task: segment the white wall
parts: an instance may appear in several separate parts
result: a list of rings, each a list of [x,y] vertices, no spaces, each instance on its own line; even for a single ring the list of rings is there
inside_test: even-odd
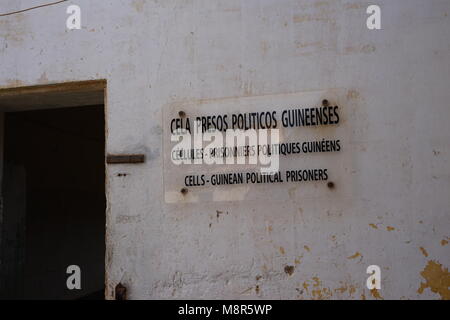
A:
[[[367,265],[376,264],[382,268],[382,289],[378,294],[384,298],[449,298],[448,288],[431,281],[447,275],[450,258],[448,241],[450,216],[450,127],[447,122],[450,117],[450,2],[445,0],[377,1],[382,9],[382,31],[370,31],[365,27],[367,1],[298,1],[250,0],[242,1],[180,0],[176,1],[112,0],[92,1],[69,1],[82,9],[82,31],[65,30],[65,4],[0,18],[0,88],[83,80],[107,79],[107,152],[112,153],[145,153],[148,161],[142,165],[114,165],[108,169],[107,256],[108,297],[112,297],[113,288],[120,280],[129,287],[130,298],[281,298],[285,299],[330,298],[374,298],[379,295],[365,288]],[[178,101],[290,93],[343,87],[359,107],[352,116],[352,169],[348,174],[354,190],[352,196],[332,201],[294,198],[286,202],[228,202],[174,206],[164,204],[162,166],[162,106]],[[1,12],[27,7],[40,1],[10,1],[2,1]],[[428,287],[418,294],[421,283],[431,284],[434,293]],[[296,268],[291,276],[285,273],[286,264]],[[127,177],[117,177],[120,172],[130,173]],[[217,218],[217,211],[229,213]]]

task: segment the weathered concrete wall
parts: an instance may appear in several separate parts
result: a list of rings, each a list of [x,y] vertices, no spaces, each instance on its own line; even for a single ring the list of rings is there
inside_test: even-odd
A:
[[[115,165],[107,169],[107,295],[113,297],[113,287],[120,281],[129,286],[130,298],[270,298],[297,299],[320,298],[449,298],[448,281],[449,252],[450,180],[450,90],[450,2],[445,0],[377,1],[382,9],[382,31],[371,31],[366,28],[366,1],[291,1],[256,0],[236,1],[186,0],[180,1],[108,0],[96,1],[70,1],[82,8],[82,30],[66,31],[65,4],[0,18],[0,87],[10,87],[107,78],[107,153],[145,153],[148,160],[144,165]],[[304,199],[293,197],[287,202],[224,202],[204,204],[170,205],[164,204],[162,166],[162,106],[178,101],[291,93],[336,87],[345,88],[358,107],[352,116],[356,121],[352,122],[352,170],[348,173],[353,192],[350,197],[334,199]],[[365,287],[367,265],[378,264],[382,270],[382,290],[372,293]],[[4,12],[33,5],[41,1],[2,1],[0,11]]]

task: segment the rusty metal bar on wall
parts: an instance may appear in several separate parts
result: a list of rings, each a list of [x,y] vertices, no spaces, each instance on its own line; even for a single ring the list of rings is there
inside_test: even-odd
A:
[[[107,156],[106,160],[107,164],[131,164],[144,163],[145,161],[145,155],[141,154],[134,154],[130,155],[107,155]]]

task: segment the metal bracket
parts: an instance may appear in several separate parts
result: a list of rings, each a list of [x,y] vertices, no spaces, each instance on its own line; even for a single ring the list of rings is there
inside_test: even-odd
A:
[[[131,164],[144,163],[145,161],[145,155],[141,154],[135,154],[131,155],[107,155],[107,156],[106,160],[107,164]]]

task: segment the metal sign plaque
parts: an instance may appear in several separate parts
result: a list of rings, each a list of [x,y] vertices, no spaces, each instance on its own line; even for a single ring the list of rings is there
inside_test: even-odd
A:
[[[244,200],[263,201],[283,201],[293,194],[305,198],[312,198],[326,196],[331,192],[343,194],[351,187],[351,183],[345,182],[345,176],[350,167],[349,138],[348,124],[352,106],[345,90],[338,89],[277,95],[177,102],[163,107],[164,189],[166,203],[218,201],[240,201]]]

